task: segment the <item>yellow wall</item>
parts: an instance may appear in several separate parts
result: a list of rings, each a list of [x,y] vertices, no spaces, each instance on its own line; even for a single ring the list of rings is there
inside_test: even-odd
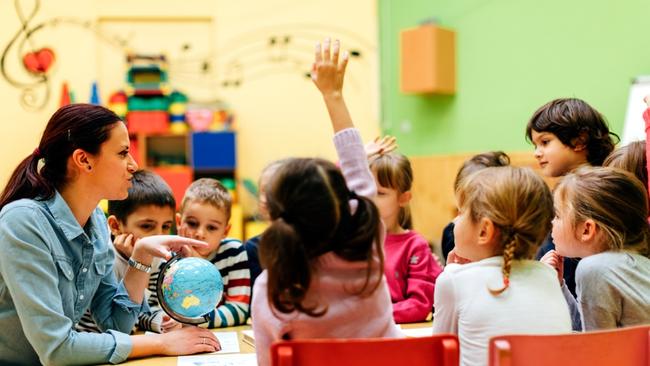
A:
[[[202,31],[165,33],[165,29],[150,43],[178,42],[183,36],[214,53],[214,73],[200,80],[204,86],[184,91],[199,98],[219,98],[228,102],[237,115],[236,126],[238,133],[238,176],[255,180],[263,166],[270,161],[287,156],[317,156],[334,159],[330,128],[326,112],[315,88],[310,81],[301,76],[302,64],[291,69],[286,63],[270,65],[267,53],[258,53],[258,66],[248,64],[243,71],[243,84],[237,89],[224,89],[216,81],[226,72],[229,55],[244,46],[263,43],[269,36],[289,34],[294,36],[289,55],[304,61],[310,60],[313,43],[330,33],[341,38],[343,43],[362,47],[362,59],[353,59],[349,67],[345,91],[352,114],[365,139],[370,139],[379,133],[376,5],[374,0],[319,0],[227,1],[191,0],[179,1],[141,0],[136,2],[124,0],[59,0],[41,2],[41,10],[35,19],[35,23],[58,16],[73,17],[113,25],[121,19],[150,19],[153,23],[169,18],[173,22],[207,19],[209,24],[202,23],[197,26]],[[61,25],[39,32],[35,40],[38,46],[50,45],[57,52],[58,60],[51,81],[52,98],[42,111],[26,111],[19,104],[21,92],[0,78],[0,93],[3,97],[3,142],[0,146],[0,182],[5,182],[16,165],[35,148],[48,118],[57,108],[62,80],[67,80],[80,101],[87,101],[91,82],[98,78],[103,101],[123,81],[124,67],[120,49],[96,38],[91,32],[75,27]],[[0,2],[0,44],[5,45],[20,26],[11,0]],[[18,56],[12,54],[8,63],[10,73],[25,78],[16,61]],[[173,81],[178,70],[172,62],[170,74]],[[190,52],[191,57],[205,50],[201,49]],[[22,1],[27,9],[30,1]],[[177,49],[167,51],[173,54]]]

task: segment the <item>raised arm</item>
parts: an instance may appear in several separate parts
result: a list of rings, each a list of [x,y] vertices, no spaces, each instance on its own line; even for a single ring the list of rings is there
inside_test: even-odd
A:
[[[312,79],[322,95],[329,114],[335,135],[334,140],[342,172],[345,178],[349,189],[359,195],[371,198],[376,195],[376,186],[372,175],[369,169],[366,154],[362,140],[351,118],[342,94],[342,89],[348,58],[348,53],[344,52],[339,62],[339,55],[340,45],[337,39],[331,48],[330,40],[326,39],[322,46],[317,44],[315,50],[315,59],[312,70]]]

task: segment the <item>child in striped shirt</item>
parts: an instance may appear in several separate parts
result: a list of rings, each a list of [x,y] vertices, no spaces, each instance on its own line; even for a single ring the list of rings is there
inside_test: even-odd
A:
[[[227,189],[217,180],[209,178],[201,178],[191,184],[186,191],[176,218],[179,235],[207,242],[208,246],[194,251],[194,256],[206,259],[213,263],[219,270],[223,278],[224,293],[220,302],[210,315],[210,321],[204,325],[210,328],[234,326],[245,324],[249,314],[251,283],[247,253],[240,240],[226,239],[230,227],[229,223],[231,211],[232,199]]]

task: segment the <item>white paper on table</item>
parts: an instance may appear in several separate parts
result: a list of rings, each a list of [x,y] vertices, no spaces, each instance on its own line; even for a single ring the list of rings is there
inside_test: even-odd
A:
[[[422,328],[402,328],[401,331],[408,337],[424,337],[433,336],[433,332],[432,327],[426,327]]]
[[[219,341],[221,346],[221,350],[217,352],[207,353],[211,355],[214,354],[235,353],[239,353],[240,351],[239,343],[237,333],[232,331],[226,332],[220,332],[213,332]],[[158,334],[157,333],[146,331],[145,334],[146,335]]]
[[[219,355],[215,354],[191,356],[179,356],[178,359],[177,366],[257,366],[257,361],[255,353],[248,353],[246,354],[231,354]]]

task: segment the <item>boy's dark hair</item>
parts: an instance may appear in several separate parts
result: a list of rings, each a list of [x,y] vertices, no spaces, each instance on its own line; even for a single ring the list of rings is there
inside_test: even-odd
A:
[[[133,173],[132,182],[132,186],[128,191],[128,197],[124,200],[110,200],[108,203],[108,211],[109,215],[113,215],[121,222],[126,222],[127,217],[140,207],[150,205],[162,207],[169,207],[175,211],[176,207],[176,202],[171,189],[167,183],[158,175],[150,171],[144,170],[139,170]]]
[[[528,141],[532,141],[532,131],[553,133],[565,145],[573,148],[582,143],[587,149],[587,160],[591,165],[600,166],[608,155],[614,150],[614,145],[620,140],[616,134],[610,131],[606,121],[600,113],[584,101],[576,98],[563,98],[553,100],[539,108],[532,116],[526,127],[526,136]],[[617,141],[612,140],[612,136],[616,137]]]

